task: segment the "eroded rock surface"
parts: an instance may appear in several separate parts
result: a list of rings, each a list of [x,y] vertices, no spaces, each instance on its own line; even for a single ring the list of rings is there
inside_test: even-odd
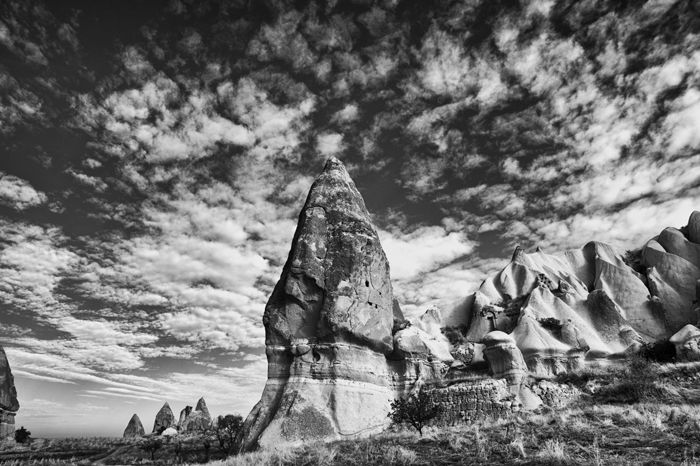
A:
[[[170,427],[175,427],[175,418],[172,410],[167,401],[158,412],[155,418],[153,430],[152,432],[157,434],[161,434],[162,432]]]
[[[460,408],[462,414],[448,416],[442,421],[476,418],[480,405],[488,405],[491,414],[546,405],[559,406],[576,397],[575,391],[542,380],[582,367],[587,361],[630,356],[646,343],[668,338],[688,323],[697,323],[700,303],[700,213],[694,212],[684,230],[666,229],[640,250],[623,252],[595,240],[578,249],[549,254],[538,248],[531,254],[517,247],[509,264],[443,316],[434,306],[412,322],[406,319],[392,294],[389,267],[364,202],[341,162],[332,157],[312,187],[300,215],[289,256],[264,313],[269,377],[261,399],[246,420],[239,441],[242,450],[304,440],[349,438],[375,433],[386,427],[389,404],[394,398],[426,388],[447,406]],[[676,346],[692,357],[699,339],[682,334]],[[497,382],[485,383],[487,363]]]
[[[141,437],[145,435],[145,431],[142,423],[138,415],[134,414],[130,420],[127,426],[124,431],[123,436],[125,438]]]
[[[388,263],[362,198],[342,163],[332,157],[312,187],[302,210],[288,259],[264,313],[268,367],[268,380],[261,399],[245,421],[241,449],[250,449],[256,444],[267,445],[317,438],[345,438],[364,435],[381,430],[387,425],[387,414],[393,394],[392,378],[386,358],[394,349],[392,331],[395,314]]]
[[[8,361],[4,349],[0,346],[0,439],[10,436],[14,434],[15,427],[14,423],[16,414],[20,407],[17,397],[17,392],[14,383],[14,378]]]

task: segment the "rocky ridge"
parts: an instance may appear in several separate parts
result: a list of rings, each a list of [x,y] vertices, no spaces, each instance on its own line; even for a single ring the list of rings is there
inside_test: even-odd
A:
[[[312,186],[302,210],[286,264],[264,311],[269,377],[260,401],[246,419],[239,441],[241,450],[311,439],[353,438],[385,429],[390,401],[425,387],[437,398],[465,413],[450,419],[471,419],[478,414],[478,406],[491,406],[494,413],[548,404],[554,406],[573,396],[568,390],[536,380],[580,368],[586,364],[629,356],[646,343],[673,338],[677,348],[697,349],[700,333],[690,330],[677,334],[686,324],[698,322],[700,283],[700,213],[693,211],[687,227],[680,229],[667,228],[639,250],[623,254],[609,245],[593,241],[578,249],[552,254],[516,249],[509,264],[496,275],[486,279],[464,305],[442,316],[439,309],[431,308],[415,322],[407,322],[393,297],[388,263],[363,199],[340,161],[332,157]],[[487,383],[492,378],[503,381],[496,384]]]

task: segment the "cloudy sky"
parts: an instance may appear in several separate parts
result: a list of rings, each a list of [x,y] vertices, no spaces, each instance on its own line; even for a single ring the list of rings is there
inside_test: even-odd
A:
[[[410,316],[433,304],[449,308],[475,290],[485,275],[502,266],[515,245],[554,251],[598,239],[631,250],[666,226],[683,226],[693,208],[700,208],[700,6],[694,0],[606,1],[491,0],[185,1],[0,1],[0,339],[13,367],[22,407],[17,419],[37,436],[119,435],[135,411],[150,429],[157,408],[167,399],[176,411],[205,395],[214,414],[236,412],[245,415],[258,398],[266,376],[261,312],[279,275],[306,192],[328,156],[335,155],[346,163],[374,217],[391,264],[396,294]]]

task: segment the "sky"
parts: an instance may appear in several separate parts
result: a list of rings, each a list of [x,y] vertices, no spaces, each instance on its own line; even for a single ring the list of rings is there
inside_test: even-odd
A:
[[[275,0],[187,1],[7,1],[0,2],[0,343],[7,351],[22,406],[16,419],[37,437],[120,435],[133,413],[138,413],[149,431],[158,408],[167,400],[176,412],[204,395],[213,414],[247,414],[260,395],[266,376],[262,312],[288,253],[298,214],[312,181],[331,154],[343,160],[365,199],[390,262],[395,293],[407,315],[414,318],[432,304],[447,310],[463,301],[487,275],[505,266],[515,245],[553,252],[599,239],[625,250],[635,248],[667,226],[681,227],[700,204],[700,6],[696,1],[400,0],[281,1]]]

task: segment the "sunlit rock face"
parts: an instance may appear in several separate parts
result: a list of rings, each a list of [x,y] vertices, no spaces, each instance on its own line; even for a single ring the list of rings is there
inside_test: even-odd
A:
[[[554,254],[546,254],[540,250],[529,254],[517,247],[510,263],[496,275],[485,280],[474,296],[467,335],[468,341],[479,342],[491,331],[501,331],[513,336],[527,363],[530,373],[538,375],[554,375],[581,365],[584,355],[589,359],[630,352],[642,343],[668,338],[688,323],[697,323],[700,318],[698,304],[700,289],[700,245],[693,240],[700,240],[700,213],[694,212],[690,217],[688,226],[682,229],[667,228],[645,245],[637,255],[628,253],[626,257],[611,246],[600,242],[590,242],[582,248]]]
[[[651,293],[658,301],[667,328],[670,333],[675,333],[688,323],[697,323],[700,316],[698,305],[700,285],[700,212],[695,211],[691,215],[687,226],[682,231],[674,228],[665,228],[660,235],[649,241],[642,250],[642,264],[647,267],[647,276]]]
[[[19,403],[17,397],[17,392],[14,384],[14,380],[10,366],[5,353],[4,349],[0,346],[0,439],[14,435],[15,420],[15,416],[19,408]]]
[[[138,415],[134,414],[130,420],[123,434],[123,438],[128,438],[141,437],[145,435],[145,431],[142,423]]]
[[[279,280],[265,309],[264,318],[268,364],[268,380],[261,399],[245,421],[241,449],[318,438],[345,438],[365,435],[382,430],[388,423],[387,415],[396,377],[387,359],[394,349],[392,330],[395,312],[388,263],[362,198],[341,162],[332,157],[313,185],[301,213],[289,256]]]

